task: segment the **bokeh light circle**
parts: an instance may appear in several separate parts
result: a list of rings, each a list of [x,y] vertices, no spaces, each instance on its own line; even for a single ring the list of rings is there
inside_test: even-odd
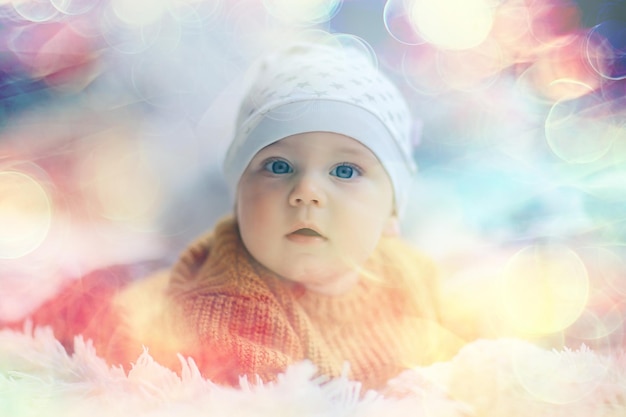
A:
[[[393,38],[402,43],[408,45],[417,45],[422,44],[426,41],[419,36],[417,32],[412,25],[411,21],[410,10],[407,9],[407,0],[387,0],[384,7],[383,14],[383,20],[386,30]]]
[[[529,246],[517,252],[509,261],[502,276],[501,288],[503,305],[507,314],[506,320],[511,326],[525,334],[533,335],[548,334],[561,331],[576,321],[583,311],[587,303],[589,292],[589,281],[586,268],[577,254],[565,246],[546,244],[539,244]]]
[[[88,12],[94,8],[98,2],[94,0],[49,0],[52,5],[60,12],[67,15],[78,15],[83,14]]]
[[[123,22],[129,25],[144,26],[152,24],[160,20],[167,11],[168,4],[166,0],[134,0],[130,1],[126,0],[111,0],[110,4],[116,16]]]
[[[289,0],[262,0],[267,12],[280,20],[296,25],[308,26],[326,22],[333,18],[339,10],[342,2],[341,0],[301,0],[297,1]]]
[[[488,0],[413,0],[410,14],[412,23],[420,35],[429,42],[443,48],[456,49],[467,49],[477,46],[486,39],[492,29],[494,14],[494,8]]]
[[[0,171],[0,224],[2,228],[0,235],[0,259],[13,259],[22,257],[34,251],[41,245],[48,235],[52,220],[52,207],[49,195],[42,185],[34,177],[18,171],[7,170],[9,171]]]
[[[373,67],[378,67],[378,60],[377,55],[373,47],[365,40],[355,35],[350,34],[338,33],[326,38],[326,42],[334,46],[338,46],[346,48],[350,48],[358,51],[369,60]]]
[[[53,5],[50,0],[11,0],[14,10],[23,18],[32,22],[39,23],[49,21],[55,18],[59,12]]]
[[[554,153],[560,158],[569,163],[589,163],[597,160],[605,155],[611,148],[613,144],[623,133],[623,129],[620,125],[619,121],[613,113],[610,103],[605,102],[602,98],[585,97],[585,100],[562,100],[555,103],[550,110],[545,122],[545,134],[547,142]]]
[[[625,60],[626,52],[615,47],[606,36],[606,34],[613,34],[617,37],[616,33],[620,31],[622,39],[626,37],[626,30],[621,22],[610,21],[601,23],[590,30],[586,35],[585,53],[587,61],[596,73],[605,79],[617,81],[626,79],[626,67]]]

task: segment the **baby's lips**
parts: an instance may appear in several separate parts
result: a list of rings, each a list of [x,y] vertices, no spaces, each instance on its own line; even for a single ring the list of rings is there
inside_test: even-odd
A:
[[[299,223],[293,228],[291,230],[288,235],[298,234],[296,235],[312,236],[326,238],[315,225],[308,223]]]
[[[290,233],[293,234],[299,234],[307,236],[310,236],[323,237],[321,234],[314,230],[310,228],[302,228]]]

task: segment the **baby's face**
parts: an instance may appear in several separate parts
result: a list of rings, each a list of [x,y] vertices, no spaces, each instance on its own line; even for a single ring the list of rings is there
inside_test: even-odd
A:
[[[348,290],[358,279],[357,269],[370,257],[384,231],[391,227],[395,219],[393,215],[393,192],[391,183],[382,165],[369,149],[354,139],[342,135],[325,132],[313,132],[290,136],[264,148],[256,154],[241,177],[237,191],[237,214],[242,240],[252,256],[264,266],[285,279],[304,284],[307,288],[321,293],[338,294]]]

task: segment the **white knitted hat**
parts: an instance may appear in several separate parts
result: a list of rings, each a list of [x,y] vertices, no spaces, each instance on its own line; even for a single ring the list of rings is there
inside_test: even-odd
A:
[[[320,131],[342,134],[357,140],[370,149],[377,157],[387,172],[394,188],[396,210],[399,215],[406,203],[411,180],[416,169],[412,156],[411,119],[407,105],[397,88],[373,65],[368,57],[353,48],[306,43],[298,43],[264,58],[256,68],[252,84],[242,103],[237,120],[235,137],[227,152],[224,164],[225,179],[234,191],[242,174],[253,157],[259,150],[285,137],[301,133]]]

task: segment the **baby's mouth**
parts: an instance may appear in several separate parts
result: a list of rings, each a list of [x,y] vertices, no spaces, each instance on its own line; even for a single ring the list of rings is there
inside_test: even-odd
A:
[[[319,233],[312,229],[308,228],[301,228],[303,229],[299,229],[291,233],[294,234],[306,236],[319,237],[323,237]]]
[[[299,244],[311,244],[325,242],[327,241],[327,238],[315,229],[308,227],[301,227],[291,232],[286,236],[290,241],[295,242]]]

